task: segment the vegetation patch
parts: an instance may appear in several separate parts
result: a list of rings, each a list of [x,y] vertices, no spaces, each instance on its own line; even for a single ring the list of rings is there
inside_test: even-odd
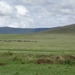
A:
[[[0,63],[0,66],[5,66],[7,64],[5,63]]]
[[[53,61],[48,59],[39,59],[35,62],[38,64],[53,64]]]
[[[39,41],[35,41],[25,40],[0,40],[0,42],[37,42]]]

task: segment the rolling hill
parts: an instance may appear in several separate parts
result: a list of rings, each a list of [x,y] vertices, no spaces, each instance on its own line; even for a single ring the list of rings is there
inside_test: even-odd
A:
[[[42,33],[46,34],[44,33],[48,34],[52,33],[53,34],[57,34],[55,33],[60,34],[64,34],[62,33],[67,34],[74,34],[75,32],[75,24],[71,24],[73,25],[61,26],[63,27],[58,27],[48,30],[41,32]]]
[[[38,32],[50,29],[51,28],[16,28],[4,27],[0,27],[0,34],[28,34]]]
[[[16,28],[4,27],[0,27],[0,34],[25,34],[36,33],[36,32],[44,34],[64,34],[62,33],[67,34],[74,34],[75,32],[75,24],[70,24],[72,25],[60,26],[62,27],[49,28]]]

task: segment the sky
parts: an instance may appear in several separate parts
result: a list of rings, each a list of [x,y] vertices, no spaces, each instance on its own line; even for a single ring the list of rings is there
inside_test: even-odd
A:
[[[75,0],[0,0],[0,27],[7,27],[22,28],[49,28],[53,27],[62,26],[66,25],[73,24],[75,23]]]

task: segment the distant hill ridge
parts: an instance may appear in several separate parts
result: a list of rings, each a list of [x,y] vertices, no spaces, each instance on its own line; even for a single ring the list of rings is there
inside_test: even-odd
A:
[[[51,28],[17,28],[5,27],[0,27],[0,34],[28,34],[38,32],[50,29]]]
[[[46,33],[50,34],[50,33],[54,34],[58,33],[56,34],[64,34],[62,33],[69,34],[75,34],[75,24],[70,24],[72,25],[62,26],[58,27],[48,30],[41,32],[42,33],[46,34],[44,33],[48,34]]]
[[[63,26],[52,28],[18,28],[4,27],[0,27],[0,34],[27,34],[34,33],[38,32],[44,34],[51,34],[49,33],[53,34],[57,34],[55,33],[60,34],[64,34],[62,33],[69,34],[75,34],[75,24],[70,24],[72,25]]]

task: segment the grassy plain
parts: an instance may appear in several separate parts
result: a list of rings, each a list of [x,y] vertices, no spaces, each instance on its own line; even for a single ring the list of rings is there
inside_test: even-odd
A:
[[[40,33],[36,34],[26,34],[28,35],[20,34],[0,34],[0,75],[75,75],[75,35],[73,34],[43,34],[45,33],[41,34]]]

